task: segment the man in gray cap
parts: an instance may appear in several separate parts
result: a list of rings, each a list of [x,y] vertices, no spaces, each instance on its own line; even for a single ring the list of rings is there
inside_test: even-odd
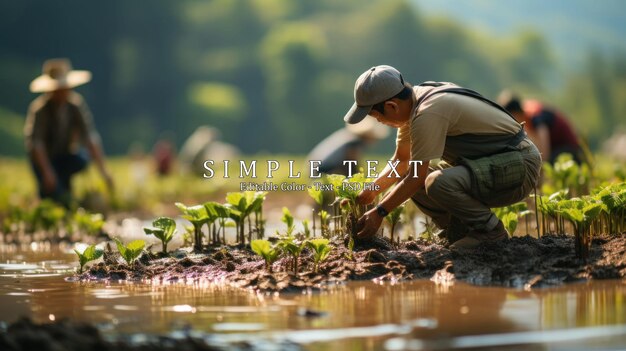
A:
[[[71,179],[74,174],[84,169],[88,163],[87,152],[93,158],[109,189],[113,188],[113,181],[105,166],[99,135],[93,126],[91,114],[82,96],[71,89],[91,81],[91,73],[83,70],[72,70],[69,59],[51,59],[44,62],[42,75],[31,82],[30,89],[32,93],[43,93],[30,104],[24,130],[27,150],[37,181],[40,198],[49,198],[68,206],[71,199]]]
[[[376,207],[363,215],[358,221],[359,237],[363,238],[375,235],[386,215],[409,198],[441,228],[452,249],[459,250],[476,248],[480,243],[507,239],[508,235],[502,223],[489,208],[509,205],[525,198],[536,185],[541,165],[541,158],[536,147],[527,137],[521,125],[501,107],[473,91],[451,83],[427,82],[414,87],[405,82],[400,72],[392,67],[383,65],[370,68],[357,79],[354,91],[355,103],[343,119],[348,123],[358,123],[368,115],[387,125],[398,129],[395,152],[391,161],[398,161],[397,167],[387,166],[375,181],[379,190],[363,190],[358,197],[359,204],[370,204],[378,194],[393,186]],[[432,160],[445,160],[439,168],[429,167]]]

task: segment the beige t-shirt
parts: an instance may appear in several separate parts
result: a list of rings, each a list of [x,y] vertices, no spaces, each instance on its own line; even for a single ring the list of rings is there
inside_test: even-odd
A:
[[[468,96],[452,93],[439,93],[430,97],[412,112],[412,117],[406,125],[398,129],[396,144],[400,147],[405,147],[409,142],[412,160],[420,160],[426,162],[433,159],[442,158],[453,165],[459,157],[473,158],[490,155],[497,152],[497,144],[521,131],[521,126],[507,114],[481,100]],[[414,92],[416,99],[430,91],[433,87],[426,87],[414,86]]]

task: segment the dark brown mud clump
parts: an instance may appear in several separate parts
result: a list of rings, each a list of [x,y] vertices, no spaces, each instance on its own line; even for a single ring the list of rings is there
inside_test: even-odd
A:
[[[582,281],[593,279],[622,279],[626,277],[626,235],[593,239],[589,260],[585,262],[575,257],[574,240],[571,236],[548,235],[538,239],[530,237],[516,237],[503,242],[484,244],[469,253],[453,252],[442,246],[421,241],[409,241],[398,246],[383,238],[377,238],[364,242],[357,242],[352,252],[348,250],[342,240],[336,240],[330,256],[314,271],[313,254],[305,249],[299,260],[299,273],[293,273],[292,258],[282,258],[273,264],[273,273],[267,272],[264,261],[247,248],[228,247],[216,248],[200,253],[178,250],[171,257],[163,258],[146,254],[132,267],[119,263],[102,263],[92,266],[80,279],[143,280],[150,279],[154,282],[184,282],[204,280],[234,285],[239,287],[275,291],[300,291],[304,289],[314,289],[351,280],[379,280],[398,281],[414,279],[431,279],[438,283],[457,281],[484,286],[498,286],[524,288],[554,286],[569,282]]]
[[[27,319],[22,319],[11,324],[4,330],[0,330],[0,350],[7,351],[57,351],[61,350],[84,351],[98,351],[155,350],[170,350],[206,351],[232,349],[243,350],[251,350],[260,349],[249,343],[239,343],[226,348],[223,344],[212,346],[206,338],[184,337],[171,337],[160,335],[146,335],[140,343],[131,341],[132,338],[121,336],[116,337],[113,341],[109,338],[104,339],[97,327],[87,324],[70,322],[66,320],[57,321],[49,324],[37,324]],[[297,345],[276,343],[274,349],[283,350],[296,350],[300,349]]]

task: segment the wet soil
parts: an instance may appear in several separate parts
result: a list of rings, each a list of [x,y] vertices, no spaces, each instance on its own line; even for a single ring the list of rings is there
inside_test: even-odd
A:
[[[22,319],[11,324],[4,330],[0,330],[0,350],[9,351],[59,351],[63,350],[82,351],[122,351],[131,350],[135,351],[152,350],[156,351],[169,350],[202,351],[225,350],[255,350],[262,349],[250,343],[244,342],[234,345],[211,345],[211,341],[200,337],[195,337],[189,334],[177,337],[160,335],[156,336],[142,335],[141,341],[135,337],[118,337],[114,340],[105,338],[95,326],[85,323],[71,322],[67,320],[63,320],[51,323],[39,324],[34,323],[29,319]],[[280,344],[273,345],[273,349],[286,350],[298,350],[302,348],[294,344],[284,342]]]
[[[574,238],[570,236],[547,235],[539,239],[528,237],[515,237],[506,241],[483,244],[473,251],[461,253],[451,251],[441,245],[417,241],[394,244],[383,238],[357,243],[351,253],[340,239],[333,243],[334,248],[328,258],[320,264],[315,273],[312,252],[305,250],[298,261],[298,274],[293,273],[292,258],[283,258],[272,264],[272,273],[268,272],[264,261],[247,247],[237,246],[211,248],[199,253],[181,249],[167,255],[144,254],[133,267],[123,264],[115,252],[105,253],[105,262],[94,265],[76,279],[85,280],[133,280],[160,283],[207,281],[266,291],[300,291],[306,289],[316,289],[350,280],[401,281],[415,279],[429,279],[442,284],[460,281],[476,285],[524,288],[546,287],[593,279],[626,279],[626,233],[617,236],[593,239],[588,261],[577,259],[574,252]]]

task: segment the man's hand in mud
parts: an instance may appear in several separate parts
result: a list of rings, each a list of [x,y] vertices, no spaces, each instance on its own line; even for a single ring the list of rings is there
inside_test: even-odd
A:
[[[375,208],[368,211],[358,220],[357,225],[358,230],[357,237],[359,239],[367,239],[371,238],[375,236],[382,222],[383,218],[377,213]]]
[[[361,205],[368,205],[372,203],[375,199],[378,194],[374,191],[370,190],[364,190],[359,193],[359,194],[356,199],[356,202]]]

